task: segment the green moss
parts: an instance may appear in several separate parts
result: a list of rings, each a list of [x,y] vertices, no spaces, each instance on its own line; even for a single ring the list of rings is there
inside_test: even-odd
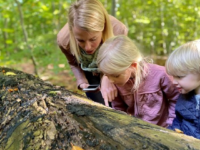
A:
[[[22,135],[26,134],[27,130],[25,129],[27,126],[29,122],[30,121],[26,121],[26,122],[21,123],[14,131],[8,140],[6,144],[6,146],[5,150],[21,150],[23,147],[23,142],[22,138],[25,137]]]

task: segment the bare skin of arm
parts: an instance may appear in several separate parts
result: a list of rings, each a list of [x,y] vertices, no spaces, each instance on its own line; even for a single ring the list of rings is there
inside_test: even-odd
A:
[[[102,78],[101,85],[101,92],[104,99],[105,105],[109,107],[109,103],[107,102],[112,102],[110,101],[114,100],[115,97],[117,97],[117,93],[118,93],[116,88],[114,84],[110,82],[110,81],[107,76],[103,76]]]

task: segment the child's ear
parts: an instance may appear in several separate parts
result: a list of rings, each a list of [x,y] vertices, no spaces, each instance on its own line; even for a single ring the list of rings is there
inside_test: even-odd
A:
[[[137,67],[137,63],[132,63],[131,66],[135,68]]]

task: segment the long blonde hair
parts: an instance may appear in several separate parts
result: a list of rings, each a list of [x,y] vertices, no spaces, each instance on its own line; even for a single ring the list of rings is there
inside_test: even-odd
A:
[[[99,0],[78,0],[70,6],[68,14],[68,21],[70,33],[70,45],[71,53],[74,54],[78,62],[80,62],[79,58],[80,56],[80,50],[75,38],[72,30],[75,25],[87,31],[101,31],[103,32],[102,37],[102,42],[104,42],[109,38],[113,36],[113,31],[109,16],[106,10],[102,4]]]
[[[175,76],[181,76],[186,75],[189,73],[196,73],[200,74],[200,40],[194,40],[196,41],[191,41],[184,44],[179,47],[172,52],[168,58],[165,65],[167,73],[170,75]]]
[[[115,75],[119,75],[131,66],[131,64],[136,63],[137,63],[137,65],[135,71],[135,83],[133,87],[134,90],[137,90],[143,77],[148,73],[144,71],[148,71],[147,70],[143,68],[146,67],[145,62],[142,55],[139,50],[131,39],[126,36],[122,35],[120,35],[109,39],[100,47],[97,59],[97,63],[99,70],[105,74]]]

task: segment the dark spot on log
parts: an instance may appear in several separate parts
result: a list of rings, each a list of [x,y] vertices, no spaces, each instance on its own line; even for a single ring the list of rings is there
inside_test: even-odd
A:
[[[113,148],[112,146],[103,144],[103,145],[100,146],[100,150],[113,150],[114,146]]]
[[[113,126],[107,125],[106,124],[101,126],[103,127],[101,128],[104,132],[108,132],[114,128]]]
[[[94,147],[98,145],[99,143],[100,142],[96,139],[90,139],[92,140],[88,139],[90,140],[86,140],[86,144],[92,147]]]

